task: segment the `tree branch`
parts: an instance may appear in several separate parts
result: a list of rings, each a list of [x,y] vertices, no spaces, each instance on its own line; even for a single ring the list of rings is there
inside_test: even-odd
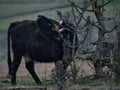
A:
[[[105,6],[115,0],[109,0],[108,2],[104,3],[105,4],[98,6],[101,8]]]
[[[83,8],[77,5],[73,2],[69,0],[68,1],[71,5],[72,6],[76,8],[78,8],[83,11],[94,12],[94,10],[91,10]]]
[[[113,28],[113,29],[109,30],[105,30],[104,34],[105,33],[110,33],[114,31],[112,30],[114,30],[118,27],[117,26],[116,24]]]

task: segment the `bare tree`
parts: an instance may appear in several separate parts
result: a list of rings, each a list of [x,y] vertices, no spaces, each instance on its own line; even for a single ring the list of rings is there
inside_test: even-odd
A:
[[[105,10],[104,7],[105,6],[114,0],[110,0],[106,2],[104,1],[106,0],[102,0],[102,4],[100,6],[100,2],[99,4],[98,0],[91,0],[92,4],[92,10],[93,10],[95,15],[97,19],[98,27],[98,34],[97,47],[95,53],[95,59],[98,61],[95,63],[95,67],[96,73],[98,76],[102,76],[103,75],[103,71],[102,66],[104,66],[99,64],[101,64],[101,60],[103,56],[101,54],[103,51],[103,47],[104,49],[103,45],[104,47],[103,43],[105,40],[104,35],[107,33],[109,33],[113,31],[114,29],[115,31],[116,26],[112,27],[114,28],[110,30],[106,30],[105,23],[104,25],[105,17],[103,14],[104,10]],[[109,19],[111,19],[110,17]],[[97,69],[98,68],[100,69]]]
[[[114,22],[115,17],[105,17],[104,15],[105,9],[104,7],[113,1],[115,0],[84,0],[83,3],[82,7],[80,7],[80,5],[70,0],[68,0],[71,6],[71,12],[66,12],[64,15],[61,11],[57,12],[57,13],[61,20],[62,19],[69,28],[74,30],[74,33],[77,34],[78,38],[78,42],[77,45],[74,41],[75,39],[74,37],[73,44],[71,44],[75,47],[72,47],[70,57],[68,61],[67,58],[64,59],[70,63],[72,60],[72,67],[74,70],[78,70],[77,69],[75,63],[75,56],[76,54],[74,52],[76,47],[78,47],[77,52],[77,53],[81,54],[91,54],[91,56],[85,58],[92,61],[93,62],[96,74],[96,76],[103,76],[103,67],[106,63],[106,61],[109,61],[110,64],[107,66],[113,65],[113,45],[110,43],[105,41],[105,35],[114,31],[117,27],[116,25],[114,26],[113,27],[111,30],[107,29],[106,25],[103,23],[106,21],[113,20]],[[98,38],[95,40],[90,40],[91,34],[93,29],[95,29],[99,32],[97,34],[96,32]],[[88,12],[95,15],[93,17],[88,15],[86,17],[85,13]],[[75,71],[74,74],[76,77],[77,72]],[[96,17],[97,18],[93,20],[94,17]],[[95,51],[93,48],[95,48],[96,47]],[[67,46],[66,47],[67,49]],[[74,79],[75,81],[75,78]]]
[[[79,12],[79,9],[75,7],[75,3],[70,1],[71,0],[67,0],[69,1],[72,8],[71,12],[66,12],[65,14],[61,13],[63,12],[57,11],[58,16],[59,14],[60,19],[62,19],[65,24],[68,28],[73,30],[74,34],[73,36],[73,40],[72,44],[69,40],[68,42],[70,43],[68,44],[73,46],[71,47],[67,45],[63,46],[65,47],[64,54],[65,54],[64,57],[64,61],[68,62],[67,63],[67,67],[69,64],[71,67],[73,80],[76,81],[77,71],[76,63],[75,58],[76,50],[86,39],[88,35],[88,33],[91,27],[90,21],[90,17],[88,15],[87,19],[84,18],[83,20],[83,15],[85,12],[85,10],[84,10],[81,12]],[[76,43],[76,37],[80,37],[79,41]],[[89,5],[87,6],[84,5],[84,9],[88,8]],[[79,34],[79,36],[76,36],[76,34]]]

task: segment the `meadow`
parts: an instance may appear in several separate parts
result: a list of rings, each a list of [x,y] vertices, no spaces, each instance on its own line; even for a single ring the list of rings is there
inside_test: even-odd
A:
[[[59,16],[58,18],[56,11],[58,11],[58,10],[63,12],[67,12],[71,10],[71,9],[72,8],[68,7],[68,3],[69,4],[67,0],[0,0],[0,65],[5,64],[6,64],[7,50],[7,30],[11,22],[19,21],[24,20],[35,20],[37,15],[40,14],[41,14],[54,19],[59,20]],[[115,16],[117,12],[119,15],[120,13],[120,0],[115,0],[115,1],[106,6],[105,5],[105,10],[106,10],[104,14],[109,17]],[[86,81],[91,82],[93,82],[91,86],[90,84],[89,87],[87,82],[87,85],[79,85],[79,84],[72,86],[75,87],[76,87],[76,89],[73,90],[79,90],[77,87],[80,88],[80,87],[87,88],[93,87],[90,90],[96,90],[94,87],[94,86],[99,87],[99,83],[101,84],[101,79],[100,81],[96,81],[95,80],[95,84],[93,80],[86,80]],[[19,81],[25,81],[26,79],[26,82],[20,82],[20,86],[23,85],[37,85],[29,78],[24,77]],[[4,87],[6,86],[6,82],[5,84],[2,84],[2,81],[6,81],[8,79],[4,78],[0,78],[0,87]],[[48,83],[44,82],[44,86],[50,87],[51,83],[51,81],[46,82]],[[102,88],[97,90],[106,90],[108,89],[103,89],[105,87],[106,87],[103,82],[102,86]],[[94,14],[89,13],[85,13],[87,17],[87,15],[93,16],[92,15]],[[79,2],[81,0],[70,0],[72,1]],[[80,80],[81,83],[85,81]],[[83,89],[85,90],[89,90],[89,89]],[[1,70],[2,70],[2,66],[0,69]],[[110,25],[108,24],[108,26],[112,26]],[[1,76],[1,72],[0,70],[0,74]],[[5,68],[8,66],[6,65],[7,66],[3,68]],[[97,82],[98,82],[97,85],[96,82]],[[10,84],[7,85],[10,86]],[[72,90],[74,89],[69,89]],[[7,70],[6,68],[5,70]],[[8,81],[10,81],[9,79]]]

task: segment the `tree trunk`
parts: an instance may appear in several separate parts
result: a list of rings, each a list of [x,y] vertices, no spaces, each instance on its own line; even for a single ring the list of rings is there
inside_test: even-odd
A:
[[[94,65],[96,76],[96,77],[100,77],[103,76],[103,66],[102,62],[97,60]]]
[[[57,61],[55,64],[56,76],[56,80],[57,90],[65,90],[65,70],[63,65],[63,61]]]
[[[97,47],[96,50],[95,55],[95,59],[98,60],[100,60],[102,56],[101,54],[102,54],[103,45],[105,28],[104,23],[102,19],[103,19],[103,12],[101,8],[102,7],[98,7],[100,6],[97,0],[92,0],[93,4],[92,5],[95,15],[97,19],[98,23],[101,28],[99,28],[98,35]],[[96,75],[98,76],[102,76],[103,74],[103,68],[101,64],[102,63],[97,63],[97,64],[96,66],[96,62],[94,66],[95,66]],[[100,61],[96,61],[98,62]]]

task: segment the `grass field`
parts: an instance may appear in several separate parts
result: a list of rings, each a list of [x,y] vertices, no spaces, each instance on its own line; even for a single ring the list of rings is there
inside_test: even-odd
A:
[[[48,8],[59,6],[63,4],[55,2],[51,2],[49,3],[24,3],[20,4],[22,3],[16,3],[18,4],[14,3],[12,4],[11,2],[10,4],[8,3],[0,4],[0,9],[1,7],[0,14],[0,29],[8,28],[5,26],[11,22],[25,19],[35,19],[36,15],[38,14],[42,14],[46,11],[39,12],[39,10],[50,9]],[[52,15],[56,13],[54,9],[54,13],[52,12],[48,12],[48,14],[54,18],[55,15]]]
[[[59,20],[58,15],[57,17],[56,11],[59,10],[63,12],[66,12],[70,10],[70,8],[68,7],[64,7],[64,5],[70,4],[66,1],[68,0],[0,0],[0,61],[5,60],[6,60],[7,52],[7,39],[6,41],[7,36],[7,32],[8,26],[9,26],[11,22],[23,20],[35,20],[37,15],[40,14],[42,14],[48,17],[50,17],[54,19]],[[105,15],[110,17],[115,16],[116,13],[119,13],[120,15],[120,0],[115,0],[115,1],[105,7]],[[78,85],[80,84],[74,86],[80,88],[88,88],[95,87],[93,88],[95,89],[82,89],[85,90],[96,90],[95,88],[97,87],[99,87],[99,85],[97,85],[94,87],[95,85],[91,85],[91,86],[87,84],[88,85]],[[26,82],[22,82],[19,84],[24,85],[33,85],[35,84],[33,80],[32,83],[31,80],[29,77],[26,80]],[[93,16],[94,14],[89,13],[85,13],[86,17],[88,15]],[[3,78],[4,79],[0,79],[0,80],[0,86],[2,82],[1,81],[5,81],[6,79]],[[107,90],[109,89],[105,89],[105,87],[103,84],[103,88],[98,90]],[[78,2],[80,0],[73,0],[71,1],[76,1]],[[63,6],[63,8],[58,8],[59,6]],[[2,85],[5,87],[6,83]],[[9,82],[8,84],[8,86],[11,86]],[[23,81],[25,81],[25,77]],[[78,90],[79,89],[74,89],[76,90]],[[29,81],[30,81],[30,83],[28,83]],[[74,90],[73,89],[69,89],[72,90]],[[44,87],[46,84],[45,82],[45,84]],[[11,80],[9,80],[7,79],[9,81]],[[95,82],[96,84],[96,81]]]
[[[36,15],[39,14],[43,14],[49,17],[55,18],[56,19],[58,18],[56,14],[56,10],[55,8],[52,10],[48,10],[53,7],[57,7],[59,6],[68,4],[67,0],[51,0],[53,1],[49,0],[34,0],[36,1],[28,0],[22,0],[24,1],[16,0],[0,0],[0,30],[3,30],[8,28],[8,26],[10,23],[11,22],[17,21],[25,19],[35,19]],[[120,4],[119,0],[114,0],[116,1],[106,7],[108,10],[107,9],[106,14],[110,15],[108,16],[115,14],[115,12],[117,12],[116,8],[119,8],[120,10],[119,6],[119,2]],[[68,11],[68,9],[64,8],[62,9],[61,9],[64,13],[64,11]],[[40,11],[43,10],[45,11]],[[74,1],[76,0],[72,0]],[[46,10],[47,8],[47,12]]]

